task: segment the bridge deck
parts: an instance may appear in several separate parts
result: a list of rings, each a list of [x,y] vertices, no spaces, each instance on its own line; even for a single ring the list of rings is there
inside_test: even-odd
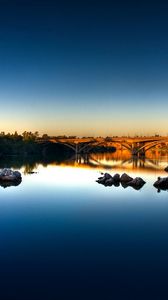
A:
[[[115,146],[119,144],[124,148],[128,150],[134,155],[140,154],[141,153],[144,155],[147,150],[160,144],[163,143],[167,144],[168,142],[168,137],[153,137],[131,138],[122,137],[116,138],[109,138],[111,137],[105,138],[61,138],[53,137],[46,140],[42,139],[42,138],[37,140],[37,143],[46,143],[63,144],[69,147],[75,151],[76,153],[80,153],[84,150],[89,152],[92,147],[100,145],[105,146]]]

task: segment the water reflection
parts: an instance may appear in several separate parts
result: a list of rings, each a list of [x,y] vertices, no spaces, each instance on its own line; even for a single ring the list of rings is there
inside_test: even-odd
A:
[[[22,181],[23,180],[20,180],[16,181],[0,181],[0,185],[2,188],[6,188],[20,185]]]
[[[5,168],[22,169],[23,174],[34,174],[37,170],[39,165],[46,167],[49,165],[53,165],[70,166],[79,167],[96,168],[104,170],[136,170],[148,172],[158,171],[163,170],[168,164],[168,152],[160,152],[148,151],[148,156],[140,158],[136,157],[131,157],[129,152],[126,149],[121,151],[117,151],[114,153],[96,153],[81,155],[75,155],[68,158],[63,156],[50,156],[46,157],[30,156],[19,157],[13,156],[4,157],[0,159],[0,168]]]
[[[7,157],[0,160],[0,169],[5,167],[20,170],[22,174],[22,182],[17,188],[13,187],[6,189],[0,187],[0,236],[1,294],[4,289],[6,297],[0,299],[26,299],[23,295],[27,295],[27,299],[32,299],[32,292],[40,295],[39,299],[61,299],[66,283],[70,286],[65,299],[67,299],[72,287],[82,289],[81,282],[89,288],[88,294],[90,295],[90,284],[95,283],[94,291],[98,291],[99,283],[103,291],[100,299],[107,299],[113,299],[114,290],[120,292],[122,283],[125,283],[124,289],[137,287],[134,299],[141,288],[151,283],[150,292],[160,281],[159,294],[162,289],[162,281],[166,284],[165,267],[168,271],[168,262],[167,258],[168,248],[167,230],[168,226],[168,199],[165,191],[158,193],[153,184],[159,176],[168,176],[163,167],[168,166],[166,154],[158,156],[153,154],[142,161],[134,161],[126,152],[97,154],[81,157],[74,157],[67,160],[56,156],[44,159],[39,157]],[[113,186],[105,188],[95,182],[101,172],[106,171],[112,175],[126,173],[133,178],[140,176],[147,182],[141,190],[136,191],[129,187],[125,189],[121,186],[117,187]],[[109,298],[105,294],[109,286],[113,286]],[[23,291],[21,298],[15,297],[17,289]],[[159,273],[159,281],[155,275]],[[140,282],[140,288],[135,284]],[[57,295],[59,290],[61,297]],[[51,290],[52,296],[48,295]]]
[[[147,171],[162,170],[168,165],[168,153],[166,152],[158,154],[151,152],[148,151],[148,156],[144,157],[131,157],[129,152],[127,150],[123,150],[121,151],[117,151],[114,153],[104,153],[79,155],[73,156],[69,159],[63,162],[63,164],[67,165],[71,165],[80,167],[101,168],[106,170],[109,169],[129,169],[133,170],[135,169],[139,169]]]
[[[161,193],[161,191],[165,191],[168,192],[168,188],[160,188],[154,187],[156,188],[158,193]]]
[[[116,153],[100,154],[92,155],[91,158],[96,159],[97,163],[103,167],[105,168],[109,168],[132,169],[139,169],[152,171],[157,169],[160,170],[167,166],[168,162],[168,157],[166,152],[166,155],[156,155],[149,153],[148,156],[139,158],[137,157],[131,157],[128,151],[117,151]]]

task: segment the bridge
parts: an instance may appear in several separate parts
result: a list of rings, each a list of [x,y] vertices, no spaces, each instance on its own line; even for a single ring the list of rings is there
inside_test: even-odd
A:
[[[74,151],[75,154],[89,153],[94,147],[99,146],[112,147],[112,146],[117,148],[119,147],[123,149],[127,149],[131,154],[133,156],[142,157],[140,156],[145,156],[146,151],[159,145],[163,144],[168,145],[168,137],[153,137],[145,138],[147,137],[131,138],[124,138],[126,137],[116,138],[111,137],[105,138],[62,138],[52,137],[54,138],[49,138],[46,140],[39,138],[36,142],[39,144],[61,144],[69,148]]]

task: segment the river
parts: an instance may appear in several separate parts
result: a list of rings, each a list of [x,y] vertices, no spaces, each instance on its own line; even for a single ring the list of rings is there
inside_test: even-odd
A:
[[[168,191],[158,191],[152,186],[158,176],[166,176],[164,169],[168,164],[168,153],[159,154],[149,153],[148,158],[139,160],[130,158],[128,153],[117,153],[93,154],[88,157],[78,157],[57,163],[57,159],[49,163],[38,162],[30,163],[25,161],[19,163],[19,159],[1,161],[1,167],[12,167],[22,172],[22,181],[18,186],[0,187],[0,294],[2,300],[51,299],[147,299],[167,299],[168,251]],[[105,187],[95,182],[102,172],[117,173],[121,174],[125,172],[133,177],[140,176],[147,182],[139,191],[129,187],[125,189],[121,186],[117,187]]]

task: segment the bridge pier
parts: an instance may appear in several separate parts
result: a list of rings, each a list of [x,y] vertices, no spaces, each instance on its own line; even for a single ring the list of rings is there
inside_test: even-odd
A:
[[[145,153],[144,149],[139,151],[136,149],[132,149],[132,153],[131,151],[133,157],[145,157]]]
[[[88,164],[89,162],[89,157],[88,153],[83,154],[79,154],[78,152],[78,154],[76,153],[74,157],[75,159],[75,163],[79,165],[84,164]]]
[[[132,145],[132,149],[131,153],[132,151],[132,156],[139,157],[145,157],[145,148],[143,147],[144,145],[144,143],[133,143]]]
[[[133,157],[138,157],[138,147],[137,143],[133,143],[131,146],[131,153]]]
[[[83,151],[85,150],[82,148],[86,148],[82,146],[84,145],[82,144],[76,144],[75,147],[75,153],[76,155],[80,155],[80,154],[86,151],[87,150]]]
[[[90,144],[92,143],[88,142],[89,143],[84,142],[86,143],[79,143],[75,144],[75,150],[74,148],[76,155],[79,154],[88,154],[90,150]]]
[[[79,153],[79,148],[77,143],[75,146],[75,154],[78,155]]]

